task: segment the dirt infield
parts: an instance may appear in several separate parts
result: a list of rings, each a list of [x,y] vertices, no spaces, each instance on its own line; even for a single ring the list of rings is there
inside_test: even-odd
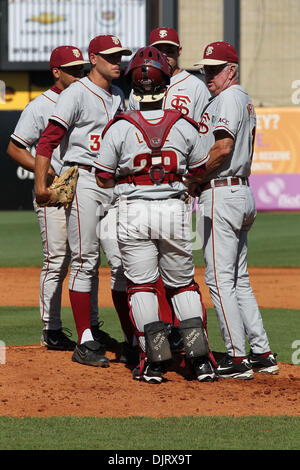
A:
[[[252,415],[283,416],[300,416],[300,367],[289,364],[279,363],[280,373],[276,377],[256,373],[254,380],[247,381],[229,380],[201,384],[190,380],[183,366],[181,357],[177,356],[169,365],[165,382],[158,386],[132,381],[130,370],[123,365],[116,362],[112,353],[106,353],[111,360],[110,368],[102,369],[83,366],[71,361],[72,352],[59,352],[49,351],[38,345],[8,346],[6,352],[6,364],[0,364],[1,379],[0,384],[0,416],[83,416],[114,417],[143,416],[159,417],[172,416],[241,416]],[[253,288],[260,306],[264,308],[278,308],[299,309],[300,301],[299,281],[300,277],[300,269],[256,269],[249,269]],[[31,306],[38,305],[39,268],[1,268],[0,273],[0,305]],[[100,306],[112,306],[109,287],[110,277],[107,269],[101,268],[102,279],[99,295]],[[204,303],[207,307],[211,306],[209,295],[203,280],[203,269],[199,268],[196,273],[196,279],[202,290]],[[63,297],[63,306],[69,306],[67,286],[65,286]]]

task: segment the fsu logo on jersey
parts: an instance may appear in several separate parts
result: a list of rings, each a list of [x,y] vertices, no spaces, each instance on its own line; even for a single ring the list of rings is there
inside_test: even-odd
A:
[[[209,114],[206,112],[205,112],[202,117],[200,123],[200,127],[199,132],[200,134],[204,134],[208,133],[209,129],[208,125],[205,123],[207,123],[211,120]]]
[[[189,108],[187,107],[189,103],[191,103],[189,96],[183,95],[173,95],[172,99],[170,103],[173,108],[179,110],[183,115],[187,116],[189,113]]]

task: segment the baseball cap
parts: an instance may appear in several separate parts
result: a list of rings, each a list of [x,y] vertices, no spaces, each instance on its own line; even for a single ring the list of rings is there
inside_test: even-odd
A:
[[[207,45],[204,50],[203,58],[197,63],[193,66],[214,65],[219,65],[227,63],[238,63],[239,61],[237,53],[234,47],[230,44],[221,40],[220,42],[214,42]]]
[[[98,54],[98,53],[105,54],[111,54],[120,52],[124,55],[128,56],[132,54],[131,50],[127,48],[123,48],[120,40],[116,36],[112,35],[100,35],[91,40],[88,50],[89,56],[91,53]]]
[[[66,67],[85,64],[90,63],[84,60],[82,53],[77,47],[71,46],[59,46],[52,51],[50,58],[50,68],[57,67]]]
[[[180,44],[177,31],[172,28],[168,28],[162,27],[160,28],[154,29],[150,34],[150,40],[149,45],[153,46],[157,44],[164,44],[166,43],[174,45],[180,47]]]

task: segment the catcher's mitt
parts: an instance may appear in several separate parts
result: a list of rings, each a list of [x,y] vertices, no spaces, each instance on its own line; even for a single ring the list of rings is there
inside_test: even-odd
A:
[[[50,198],[47,202],[38,204],[42,207],[51,206],[59,207],[63,206],[68,207],[72,201],[75,193],[78,176],[78,167],[71,167],[60,176],[56,176],[53,181],[49,188],[51,192]]]

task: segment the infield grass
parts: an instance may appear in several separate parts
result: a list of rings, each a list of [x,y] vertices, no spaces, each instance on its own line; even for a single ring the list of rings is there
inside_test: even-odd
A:
[[[295,351],[294,341],[300,341],[300,310],[270,309],[263,309],[262,314],[264,326],[268,334],[272,350],[278,354],[278,360],[282,362],[291,363],[293,354]],[[35,307],[0,307],[0,316],[1,320],[0,335],[0,340],[9,345],[37,344],[39,343],[42,330],[42,324],[40,318],[39,308]],[[216,352],[225,352],[224,344],[221,337],[216,315],[213,309],[207,309],[208,323],[208,333],[211,349]],[[117,318],[117,314],[113,308],[101,308],[99,318],[104,321],[103,329],[109,333],[119,341],[123,341],[121,330]],[[70,308],[64,307],[62,311],[63,326],[68,328],[72,331],[75,342],[77,338],[72,312]]]
[[[248,266],[273,266],[300,267],[300,213],[258,213],[257,218],[252,228],[249,233],[248,240],[249,247],[248,256]],[[0,266],[7,266],[11,267],[20,266],[41,266],[42,262],[42,248],[37,218],[34,211],[0,211]],[[193,252],[196,265],[203,266],[203,261],[202,250],[198,249]],[[105,258],[103,256],[103,265],[107,265]]]
[[[111,450],[104,453],[102,462],[108,462],[108,458],[115,455],[115,450],[289,450],[298,450],[300,439],[300,418],[292,417],[269,417],[253,416],[240,418],[222,417],[191,417],[156,419],[139,417],[111,419],[107,418],[87,418],[81,419],[73,417],[43,418],[19,418],[4,417],[0,418],[0,450]]]

